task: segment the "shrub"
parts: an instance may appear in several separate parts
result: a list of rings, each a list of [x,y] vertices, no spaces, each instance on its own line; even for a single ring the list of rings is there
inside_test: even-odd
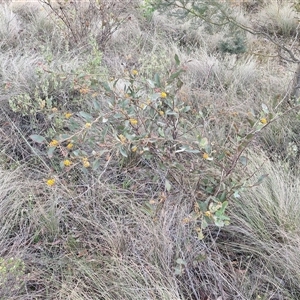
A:
[[[246,52],[246,45],[245,40],[243,37],[239,36],[234,36],[231,38],[229,38],[221,41],[219,45],[219,47],[220,51],[224,53],[237,54],[241,54],[245,52]]]
[[[210,117],[209,113],[195,112],[177,94],[183,83],[180,77],[184,71],[177,56],[175,56],[176,66],[172,72],[162,77],[157,74],[151,79],[141,77],[137,70],[131,70],[123,82],[123,91],[115,88],[119,79],[111,82],[101,83],[107,98],[106,102],[92,101],[93,108],[90,112],[80,111],[67,113],[63,122],[65,131],[61,130],[53,133],[53,137],[37,135],[31,135],[32,141],[48,146],[47,154],[51,162],[51,168],[55,170],[55,174],[49,174],[47,185],[52,186],[59,182],[60,173],[64,174],[76,170],[85,173],[89,171],[96,172],[99,167],[104,168],[106,158],[109,162],[112,156],[125,168],[133,164],[140,164],[148,161],[156,164],[163,170],[168,169],[170,174],[189,168],[189,160],[197,161],[198,167],[192,172],[189,180],[194,184],[198,194],[193,211],[186,221],[195,225],[199,238],[203,238],[203,231],[208,225],[213,224],[221,227],[229,223],[229,219],[226,215],[226,209],[231,197],[239,197],[239,191],[248,187],[246,175],[243,170],[247,165],[247,156],[243,154],[256,134],[272,120],[273,116],[266,108],[259,120],[250,120],[250,128],[245,124],[243,129],[236,129],[228,133],[233,140],[230,142],[220,136],[221,140],[216,143],[214,137],[209,137],[203,127],[203,122]],[[170,192],[178,183],[172,176],[165,176],[164,193]],[[87,95],[91,95],[101,88],[97,85],[86,90]],[[204,174],[199,173],[198,169],[206,169]],[[262,181],[263,177],[258,179],[257,185]]]
[[[69,0],[65,1],[56,1],[56,3],[52,3],[51,1],[43,0],[39,0],[44,6],[48,7],[53,14],[54,20],[63,32],[67,34],[67,37],[71,44],[85,43],[89,37],[95,37],[99,46],[103,51],[106,44],[114,33],[122,23],[128,21],[129,14],[126,12],[125,7],[127,10],[129,4],[132,5],[132,1],[129,0],[116,3],[115,1],[105,1],[105,2],[94,0],[82,1],[78,0],[72,1]]]

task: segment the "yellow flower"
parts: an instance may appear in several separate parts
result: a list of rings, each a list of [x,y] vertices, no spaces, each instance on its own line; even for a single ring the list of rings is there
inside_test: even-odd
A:
[[[267,125],[267,121],[268,122],[266,118],[262,118],[261,117],[260,122],[265,125],[266,123]]]
[[[212,218],[212,213],[210,211],[206,211],[204,214],[205,216],[210,218],[211,216]]]
[[[91,128],[92,124],[90,123],[86,123],[85,126],[85,128]]]
[[[162,116],[164,116],[164,111],[159,111],[159,114]]]
[[[135,118],[130,118],[129,121],[131,124],[132,126],[133,124],[133,126],[138,124],[138,120],[134,119]]]
[[[187,217],[185,218],[181,221],[185,224],[189,223],[191,220],[191,219]]]
[[[68,167],[73,163],[69,160],[67,159],[63,161],[64,166]]]
[[[123,137],[125,136],[121,134],[118,136],[122,144],[124,144],[126,141],[126,137]]]
[[[65,114],[65,118],[68,119],[72,116],[72,113],[68,112],[66,113]]]
[[[46,183],[48,186],[53,186],[55,183],[55,179],[53,178],[49,179],[46,181]]]
[[[90,167],[90,162],[89,164],[88,158],[83,158],[82,162],[84,167],[86,168]]]
[[[164,92],[161,92],[160,97],[162,98],[166,98],[167,96],[168,95]]]
[[[136,152],[138,148],[136,147],[138,146],[133,146],[131,149],[132,152]]]
[[[45,100],[42,100],[40,104],[40,108],[43,109],[45,108],[46,102]]]
[[[158,203],[157,202],[157,201],[153,200],[155,199],[150,199],[152,200],[149,200],[149,204],[153,205]]]
[[[203,159],[207,159],[205,160],[209,159],[209,155],[206,153],[203,154]]]
[[[79,93],[83,95],[89,93],[89,89],[87,88],[82,88],[78,91],[81,92]]]
[[[59,145],[59,142],[58,141],[54,139],[55,140],[52,140],[49,144],[50,147],[55,147]]]
[[[67,149],[71,150],[73,147],[73,145],[74,144],[70,143],[66,146],[67,148]]]
[[[138,71],[134,69],[133,71],[132,69],[132,75],[136,76],[137,74],[138,76]]]

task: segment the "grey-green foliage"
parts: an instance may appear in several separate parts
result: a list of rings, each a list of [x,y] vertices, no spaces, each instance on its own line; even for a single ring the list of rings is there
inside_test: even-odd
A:
[[[240,35],[234,35],[234,36],[226,38],[219,43],[219,49],[222,53],[239,54],[246,52],[246,42],[245,38]]]
[[[161,12],[166,12],[171,16],[176,18],[180,22],[185,22],[188,20],[191,26],[190,29],[198,29],[200,28],[205,32],[212,35],[222,32],[224,34],[224,38],[219,43],[219,50],[224,53],[237,54],[246,52],[246,41],[245,32],[239,27],[234,14],[230,6],[223,2],[205,0],[201,1],[197,0],[191,1],[181,0],[177,1],[171,0],[153,0],[151,5]]]
[[[188,17],[198,24],[211,23],[209,24],[221,26],[231,23],[228,17],[230,16],[230,8],[225,3],[221,3],[218,1],[202,0],[204,1],[194,0],[190,1],[182,0],[177,1],[173,0],[154,0],[151,2],[153,7],[160,11],[167,12],[171,15],[176,16],[179,20],[184,19]]]

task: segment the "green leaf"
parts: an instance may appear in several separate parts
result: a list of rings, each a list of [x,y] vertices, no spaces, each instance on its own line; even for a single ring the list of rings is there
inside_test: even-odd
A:
[[[227,195],[226,191],[223,191],[221,195],[217,197],[219,198],[220,202],[224,202],[226,199],[226,195]]]
[[[134,133],[133,135],[126,132],[125,131],[124,135],[129,141],[133,141],[135,139],[136,135]]]
[[[172,115],[176,116],[179,114],[177,113],[176,112],[169,109],[168,109],[165,114],[168,115]]]
[[[268,115],[268,120],[272,120],[274,118],[274,114],[270,113]]]
[[[155,84],[152,80],[148,79],[147,78],[148,85],[149,83],[150,88],[155,88]]]
[[[269,110],[266,104],[262,103],[262,105],[261,103],[262,109],[265,114],[269,114]]]
[[[156,101],[159,97],[160,99],[160,93],[155,93],[151,95],[150,99],[153,101]]]
[[[171,185],[170,181],[166,179],[165,182],[165,189],[169,192],[171,189]]]
[[[85,77],[87,75],[85,73],[81,73],[79,74],[78,75],[79,80],[80,79]],[[49,0],[49,2],[50,2],[50,1]]]
[[[215,221],[215,225],[218,227],[224,227],[225,224],[224,221],[220,219],[216,219]]]
[[[93,104],[94,109],[97,111],[101,110],[100,109],[100,106],[98,102],[94,99],[92,102]]]
[[[218,155],[217,159],[220,161],[226,156],[225,152],[222,152]]]
[[[242,165],[246,166],[248,161],[247,157],[243,156],[240,156],[239,159]]]
[[[153,217],[155,216],[155,207],[149,203],[145,203],[143,207],[141,208],[142,212],[143,212],[147,215]]]
[[[199,231],[198,234],[198,238],[199,240],[203,240],[204,239],[204,235],[202,231]]]
[[[253,186],[256,186],[261,184],[265,178],[269,176],[269,174],[264,174],[260,176],[257,181]]]
[[[196,154],[201,152],[198,150],[191,149],[187,146],[181,146],[180,149],[176,150],[175,153],[185,152],[190,153],[194,153]]]
[[[228,205],[228,201],[224,201],[222,204],[222,208],[218,211],[222,214],[224,214],[226,209]]]
[[[186,265],[186,263],[183,259],[179,258],[176,260],[176,263],[182,265]]]
[[[162,128],[158,128],[158,132],[161,137],[165,137],[165,134],[163,129]]]
[[[209,225],[206,219],[207,218],[203,218],[201,222],[201,229],[206,229],[208,226]]]
[[[72,152],[73,155],[77,157],[80,155],[80,150],[76,150]]]
[[[185,113],[191,110],[191,107],[190,106],[186,106],[182,108],[181,111],[181,112]]]
[[[126,150],[125,151],[124,147],[120,147],[119,150],[122,156],[127,158],[128,156]]]
[[[201,201],[197,201],[197,203],[201,211],[203,212],[207,211],[208,204],[205,200],[205,202]]]
[[[156,73],[154,76],[154,80],[156,88],[157,87],[161,87],[160,77],[159,74]]]
[[[201,152],[198,150],[188,149],[184,150],[188,153],[190,153],[197,154]]]
[[[93,171],[97,170],[99,167],[101,163],[100,159],[96,159],[92,164],[92,167]]]
[[[102,142],[104,142],[108,131],[110,129],[107,127],[105,127],[102,132],[101,139]]]
[[[179,76],[182,72],[183,72],[185,71],[181,69],[181,70],[178,71],[172,74],[169,78],[167,82],[168,84],[172,82],[173,82],[173,80]]]
[[[120,113],[116,113],[115,115],[112,116],[116,119],[119,119],[124,117],[124,115]]]
[[[176,267],[174,268],[175,270],[174,274],[177,275],[182,275],[183,273],[183,269],[182,271],[181,267]]]
[[[93,117],[88,113],[81,111],[80,110],[79,115],[84,118],[87,122],[91,122],[93,119]]]
[[[72,135],[63,134],[59,135],[59,141],[63,141],[68,140],[72,137],[70,136]]]
[[[177,88],[180,89],[181,89],[181,88],[183,85],[184,84],[182,80],[178,79],[177,82]]]
[[[247,120],[251,126],[252,127],[253,127],[255,123],[256,122],[251,119],[247,117],[246,120],[247,118]]]
[[[174,57],[177,67],[178,66],[180,65],[180,61],[178,56],[176,53]]]
[[[33,135],[35,134],[31,135],[30,136],[30,137],[33,141],[38,143],[42,143],[46,142],[46,141],[45,137],[38,135]]]
[[[235,199],[236,198],[240,198],[241,197],[238,190],[236,190],[233,195]]]
[[[56,148],[57,147],[49,147],[48,151],[47,152],[48,157],[51,158],[53,157],[53,154]]]
[[[107,92],[112,92],[111,88],[109,86],[106,82],[101,82],[101,84]]]
[[[71,119],[69,122],[69,126],[68,126],[71,131],[77,131],[81,126],[81,124],[80,124],[74,120]]]
[[[180,149],[175,151],[175,153],[179,153],[187,151],[186,150],[186,148],[184,147],[180,147]]]
[[[200,148],[205,148],[208,144],[208,139],[206,138],[201,138],[200,142],[199,143]]]
[[[246,135],[245,139],[247,140],[251,140],[255,135],[254,133],[250,133]]]

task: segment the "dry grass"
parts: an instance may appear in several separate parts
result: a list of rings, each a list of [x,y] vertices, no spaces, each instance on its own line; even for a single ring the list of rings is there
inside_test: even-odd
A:
[[[293,36],[297,33],[298,29],[298,25],[297,18],[298,20],[298,15],[293,6],[293,2],[289,1],[272,1],[267,3],[265,7],[259,12],[258,20],[263,20],[259,22],[260,26],[270,33],[275,33],[282,36],[287,37]]]
[[[190,154],[172,156],[173,161],[140,156],[123,159],[114,150],[102,156],[103,162],[98,170],[86,172],[75,169],[57,174],[57,161],[51,161],[45,153],[43,146],[34,144],[29,136],[33,134],[44,134],[49,140],[55,130],[66,130],[64,123],[54,123],[53,107],[40,108],[37,95],[38,88],[40,97],[51,98],[62,114],[68,111],[75,113],[83,109],[93,113],[91,96],[83,97],[74,86],[74,73],[90,74],[84,84],[95,74],[100,78],[96,85],[110,77],[121,78],[116,84],[116,93],[124,94],[125,73],[137,68],[142,80],[153,77],[155,73],[167,73],[174,68],[173,56],[177,54],[186,70],[182,76],[183,84],[177,96],[189,105],[191,114],[187,119],[195,127],[185,133],[188,137],[197,132],[209,138],[213,145],[223,147],[234,144],[250,127],[247,118],[257,120],[262,117],[261,104],[267,105],[272,113],[285,112],[289,106],[285,99],[292,75],[290,65],[280,65],[280,61],[273,57],[259,57],[252,52],[255,43],[261,48],[265,40],[246,36],[250,46],[246,53],[237,54],[221,53],[217,44],[228,35],[228,28],[212,37],[204,27],[189,31],[191,24],[178,25],[164,15],[154,15],[152,22],[144,20],[135,2],[128,1],[128,11],[123,6],[122,15],[130,15],[129,21],[122,23],[104,44],[99,45],[101,52],[95,50],[97,26],[90,28],[90,35],[76,47],[73,38],[55,23],[50,11],[29,7],[0,6],[0,34],[5,40],[0,46],[0,86],[1,90],[0,135],[0,299],[26,299],[177,300],[256,300],[260,299],[295,300],[300,298],[299,228],[300,224],[298,199],[300,184],[298,179],[299,117],[297,113],[285,115],[267,126],[253,142],[244,154],[247,158],[247,166],[238,166],[232,181],[247,174],[251,178],[243,187],[252,183],[262,174],[269,174],[262,184],[251,188],[241,188],[238,196],[231,198],[228,210],[232,224],[221,228],[211,225],[205,230],[205,239],[198,240],[196,229],[200,222],[191,220],[198,194],[199,181],[213,173],[217,181],[219,170],[203,162],[202,157]],[[16,96],[28,94],[32,112],[14,109],[12,102]],[[107,109],[108,95],[99,86],[95,98],[103,110]],[[46,186],[46,178],[55,173],[56,184],[52,187]],[[241,16],[242,6],[238,6],[241,21],[248,23],[251,18]],[[298,147],[293,154],[288,146],[294,143]],[[268,51],[273,53],[277,50],[268,44]],[[102,122],[94,126],[101,133]],[[74,120],[84,121],[74,114]],[[172,187],[167,189],[166,179]],[[177,169],[178,160],[182,167]]]

